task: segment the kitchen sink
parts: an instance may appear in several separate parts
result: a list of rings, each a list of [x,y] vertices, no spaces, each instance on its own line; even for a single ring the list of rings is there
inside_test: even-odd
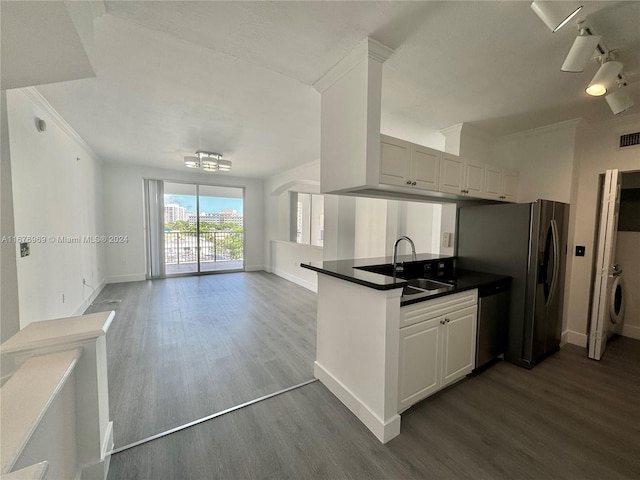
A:
[[[437,281],[431,279],[421,278],[415,278],[413,279],[408,279],[409,284],[411,287],[427,291],[431,291],[445,289],[451,289],[455,287],[448,283]]]

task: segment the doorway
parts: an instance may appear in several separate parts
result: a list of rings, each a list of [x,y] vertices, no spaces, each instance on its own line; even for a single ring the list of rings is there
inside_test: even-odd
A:
[[[149,264],[160,264],[159,274],[150,274],[149,278],[244,271],[244,247],[245,243],[243,211],[244,201],[244,188],[162,181],[161,195],[157,195],[158,203],[162,203],[161,207],[148,209],[150,217],[153,211],[161,212],[162,217],[158,223],[163,226],[160,241],[155,247],[149,242],[148,254],[150,258]]]

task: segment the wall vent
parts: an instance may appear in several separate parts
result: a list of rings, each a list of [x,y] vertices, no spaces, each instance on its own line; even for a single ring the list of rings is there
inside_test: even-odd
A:
[[[620,135],[618,148],[623,148],[640,145],[640,132],[631,133]]]

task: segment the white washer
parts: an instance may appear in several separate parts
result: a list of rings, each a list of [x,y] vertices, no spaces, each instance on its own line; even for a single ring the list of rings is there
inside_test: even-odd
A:
[[[625,303],[624,286],[621,272],[615,276],[612,281],[609,293],[609,317],[610,321],[609,328],[610,332],[620,335],[622,334],[623,323],[625,310]]]

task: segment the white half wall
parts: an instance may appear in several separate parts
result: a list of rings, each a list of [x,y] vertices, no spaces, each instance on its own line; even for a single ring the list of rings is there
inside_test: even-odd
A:
[[[290,242],[277,240],[271,240],[271,262],[272,260],[271,272],[279,276],[304,287],[312,291],[317,292],[317,272],[301,268],[299,263],[314,261],[322,261],[323,251],[322,247],[300,244],[294,242]]]
[[[244,188],[244,204],[245,266],[247,271],[264,270],[264,236],[263,181],[259,179],[228,176],[223,174],[209,174],[201,172],[168,170],[135,165],[119,164],[104,164],[104,208],[105,234],[123,236],[127,237],[127,242],[108,244],[106,251],[108,283],[145,280],[145,241],[143,179],[147,178],[158,179],[174,182],[184,182]],[[181,158],[176,159],[181,162]]]
[[[105,275],[104,244],[84,240],[103,234],[102,163],[93,151],[33,88],[7,91],[7,105],[15,229],[16,236],[30,236],[30,255],[20,257],[20,245],[16,242],[18,296],[21,328],[33,321],[64,317],[83,312],[104,285]],[[40,132],[36,129],[36,118],[44,120],[47,126],[46,131]]]

